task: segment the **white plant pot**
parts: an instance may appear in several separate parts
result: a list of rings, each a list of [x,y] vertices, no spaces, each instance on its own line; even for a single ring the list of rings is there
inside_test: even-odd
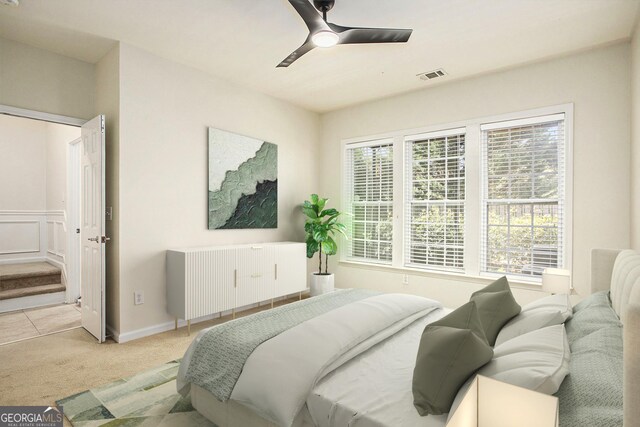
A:
[[[311,274],[310,295],[311,297],[335,291],[334,290],[334,274],[323,275],[315,274]]]

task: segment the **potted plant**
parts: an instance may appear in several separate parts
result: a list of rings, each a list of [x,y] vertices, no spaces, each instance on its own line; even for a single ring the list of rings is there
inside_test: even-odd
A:
[[[314,296],[333,291],[334,287],[334,274],[328,272],[328,256],[337,254],[337,245],[336,240],[338,232],[346,237],[346,226],[337,220],[342,213],[333,208],[325,209],[328,199],[321,198],[316,194],[312,194],[310,200],[305,200],[302,207],[302,211],[306,215],[305,226],[305,238],[308,258],[312,258],[318,252],[318,271],[312,274],[311,279],[310,295]],[[325,258],[324,267],[323,272],[323,253]]]

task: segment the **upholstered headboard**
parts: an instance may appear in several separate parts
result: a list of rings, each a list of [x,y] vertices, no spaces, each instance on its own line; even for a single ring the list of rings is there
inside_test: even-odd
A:
[[[630,250],[592,249],[591,278],[591,288],[592,292],[610,289],[611,293],[612,306],[622,321],[624,333],[624,427],[640,427],[640,406],[637,401],[640,394],[640,253]]]

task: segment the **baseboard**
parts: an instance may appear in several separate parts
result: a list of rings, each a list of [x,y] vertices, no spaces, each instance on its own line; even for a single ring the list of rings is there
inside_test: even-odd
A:
[[[107,329],[115,341],[119,343],[124,343],[138,339],[172,330],[175,328],[175,320],[123,333],[116,331],[107,324]],[[226,316],[232,314],[232,310],[228,310],[223,312],[205,316],[195,319],[191,319],[191,325],[217,318],[221,316]],[[236,313],[271,303],[265,301],[241,307],[236,309]],[[187,320],[178,320],[178,327],[183,327],[187,326]],[[275,298],[278,300],[290,298],[298,294],[297,292],[286,296]]]
[[[171,321],[159,324],[143,328],[128,332],[121,333],[108,326],[107,329],[111,334],[114,340],[119,343],[124,343],[149,336],[165,332],[174,329],[175,325],[175,321]],[[201,322],[217,318],[220,314],[214,314],[191,320],[191,324],[195,324]],[[182,327],[187,326],[187,321],[183,320],[178,320],[178,327]]]
[[[4,265],[5,264],[20,264],[27,263],[46,262],[48,258],[41,256],[37,255],[39,256],[29,257],[14,258],[10,259],[11,258],[0,259],[0,264]]]
[[[60,304],[65,302],[66,292],[56,292],[54,293],[42,294],[8,299],[4,300],[0,300],[0,313],[38,307],[55,304]]]

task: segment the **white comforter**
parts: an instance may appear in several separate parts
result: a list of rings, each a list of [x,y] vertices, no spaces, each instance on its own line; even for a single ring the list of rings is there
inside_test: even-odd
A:
[[[320,380],[308,397],[307,407],[315,425],[319,427],[445,427],[447,415],[421,417],[413,406],[412,381],[417,351],[422,333],[426,325],[437,320],[450,312],[449,308],[434,311],[413,323],[390,339],[380,343],[368,351],[357,356]]]
[[[231,399],[245,405],[264,418],[284,427],[291,426],[304,405],[314,386],[320,379],[348,361],[430,313],[441,308],[440,302],[416,296],[400,294],[385,294],[372,297],[346,305],[302,323],[265,342],[255,349],[248,359],[231,395]],[[187,354],[182,363],[188,363],[189,358]],[[186,366],[181,366],[180,371],[186,371]]]

